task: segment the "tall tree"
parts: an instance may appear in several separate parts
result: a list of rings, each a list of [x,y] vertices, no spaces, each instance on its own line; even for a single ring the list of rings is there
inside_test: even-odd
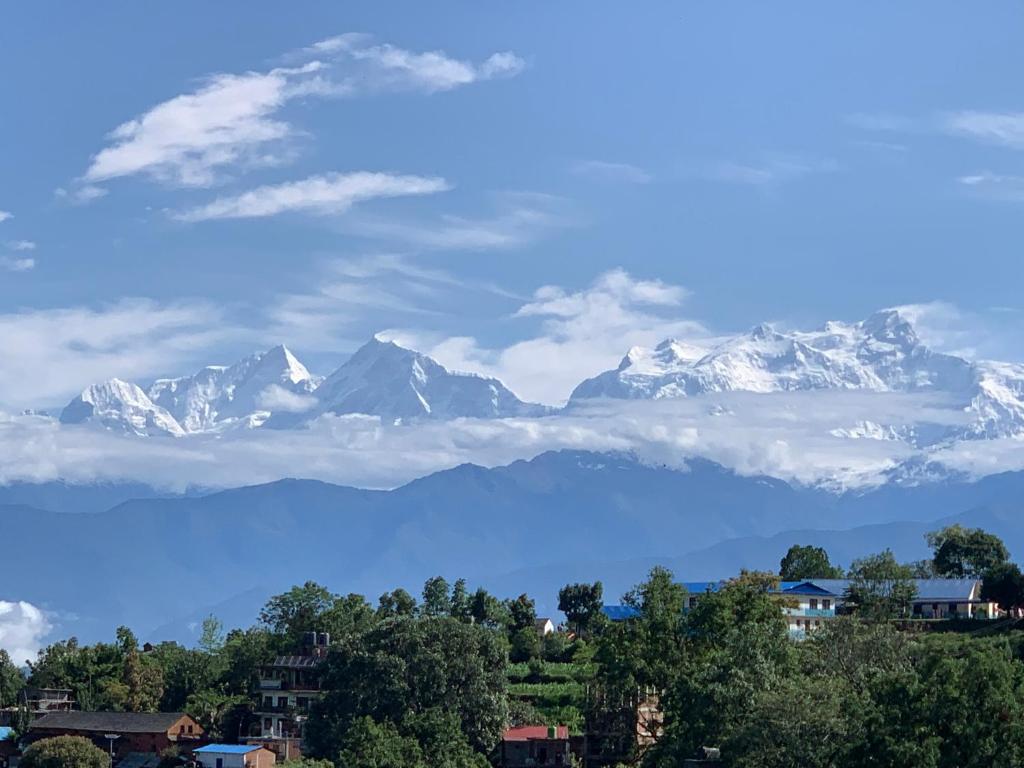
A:
[[[880,553],[855,560],[850,567],[850,582],[844,599],[863,617],[881,620],[909,615],[911,604],[916,593],[916,587],[912,580],[912,572],[909,566],[898,564],[891,550],[887,549]]]
[[[377,614],[380,618],[387,618],[403,616],[407,617],[414,616],[417,611],[417,604],[415,598],[404,589],[399,588],[393,591],[382,594],[379,599]]]
[[[824,548],[808,545],[792,545],[780,562],[780,578],[784,581],[798,581],[812,579],[832,579],[843,578],[844,574],[842,569],[831,564],[827,553]]]
[[[312,631],[328,631],[324,624],[324,616],[335,603],[336,596],[324,587],[311,580],[300,586],[296,586],[284,593],[271,598],[262,609],[259,617],[261,622],[283,638],[286,644],[293,646],[299,644],[304,633]]]
[[[429,579],[425,582],[422,593],[423,600],[422,611],[425,616],[437,617],[450,615],[452,608],[448,582],[441,575]]]
[[[933,560],[936,571],[939,575],[954,578],[980,578],[989,570],[1008,561],[1009,552],[1000,538],[979,528],[967,528],[956,524],[926,534],[926,539],[934,554]]]
[[[12,661],[7,651],[0,649],[0,707],[11,707],[17,703],[19,695],[25,684],[24,676],[20,670]]]
[[[559,592],[559,598],[558,609],[564,613],[578,635],[584,635],[590,628],[602,611],[603,584],[599,581],[592,584],[579,583],[566,585]]]
[[[990,569],[984,576],[981,594],[982,599],[994,601],[1004,610],[1018,609],[1024,606],[1024,575],[1015,563],[1003,563]]]

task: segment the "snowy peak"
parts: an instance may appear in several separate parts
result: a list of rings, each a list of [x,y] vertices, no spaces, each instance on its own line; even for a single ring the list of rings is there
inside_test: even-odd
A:
[[[811,390],[862,390],[882,392],[935,392],[949,395],[974,420],[964,433],[946,435],[941,439],[961,437],[988,437],[1024,434],[1024,366],[973,362],[931,350],[923,343],[909,318],[898,309],[885,309],[857,323],[830,322],[813,332],[784,332],[765,323],[719,343],[700,356],[667,353],[680,342],[669,340],[652,349],[632,348],[617,369],[582,382],[572,394],[570,405],[591,398],[666,399],[735,391],[762,393]],[[887,432],[885,425],[855,426],[843,430],[843,436],[873,436]]]
[[[477,375],[450,371],[432,358],[375,335],[313,392],[319,403],[313,415],[359,413],[379,416],[387,420],[400,421],[412,419],[493,418],[540,415],[549,411],[545,407],[522,402],[498,380]]]
[[[186,434],[174,417],[163,408],[153,403],[143,390],[133,383],[114,378],[105,382],[88,387],[65,407],[60,416],[61,423],[68,424],[92,423],[112,431],[143,436],[165,435],[178,436]]]

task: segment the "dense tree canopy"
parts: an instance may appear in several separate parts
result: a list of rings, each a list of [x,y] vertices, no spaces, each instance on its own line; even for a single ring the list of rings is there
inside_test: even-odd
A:
[[[558,609],[565,614],[570,624],[578,634],[583,634],[590,629],[599,616],[602,608],[603,586],[601,582],[590,584],[579,583],[567,585],[560,590],[559,595]]]
[[[23,768],[108,768],[110,761],[109,755],[84,738],[75,736],[59,736],[36,742],[25,750],[19,764]]]
[[[827,553],[823,548],[809,545],[792,545],[780,562],[780,578],[784,581],[799,581],[811,579],[832,579],[843,578],[845,574],[842,569],[831,564]]]
[[[926,539],[934,554],[933,560],[936,573],[941,576],[956,578],[972,577],[979,578],[995,567],[1007,562],[1009,554],[1003,542],[999,537],[977,528],[971,529],[956,525],[952,525],[927,534]]]

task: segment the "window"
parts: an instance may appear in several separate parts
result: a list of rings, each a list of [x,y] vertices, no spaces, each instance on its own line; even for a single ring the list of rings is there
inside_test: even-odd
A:
[[[271,731],[273,726],[271,718],[264,718],[263,725],[265,731]]]
[[[224,762],[223,758],[216,758],[216,768],[224,768]]]
[[[193,726],[188,724],[187,729],[188,734],[193,734]]]
[[[185,732],[185,725],[183,724],[182,723],[179,727],[179,734],[184,734]]]
[[[283,696],[277,698],[277,706],[280,708],[286,708],[288,704],[288,698]]]
[[[810,607],[813,611],[814,610],[818,609],[818,601],[816,598],[812,598],[809,602]]]
[[[823,609],[827,610],[831,608],[831,601],[828,599],[823,599],[822,604]]]
[[[263,702],[264,706],[268,707],[272,707],[273,705],[273,698],[270,696],[265,696]]]

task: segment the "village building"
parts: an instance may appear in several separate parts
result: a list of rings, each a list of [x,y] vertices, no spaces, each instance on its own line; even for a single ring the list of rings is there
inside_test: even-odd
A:
[[[549,617],[538,617],[535,621],[535,627],[539,635],[542,637],[553,633],[556,628],[554,623]]]
[[[261,670],[255,710],[257,721],[254,732],[247,740],[247,744],[262,746],[270,750],[282,761],[301,757],[303,745],[303,731],[312,704],[324,695],[320,680],[320,668],[329,651],[331,636],[327,633],[308,632],[304,636],[301,654],[278,656]]]
[[[216,744],[211,744],[192,750],[196,760],[202,768],[269,768],[276,764],[276,756],[274,752],[258,745]]]
[[[186,713],[149,713],[65,711],[46,714],[32,723],[24,740],[25,746],[42,739],[60,736],[83,736],[105,751],[111,753],[116,761],[126,757],[131,753],[158,755],[172,747],[179,747],[187,750],[200,743],[204,736],[203,728]]]
[[[527,726],[508,729],[504,732],[501,743],[501,768],[539,768],[572,765],[568,726]]]

